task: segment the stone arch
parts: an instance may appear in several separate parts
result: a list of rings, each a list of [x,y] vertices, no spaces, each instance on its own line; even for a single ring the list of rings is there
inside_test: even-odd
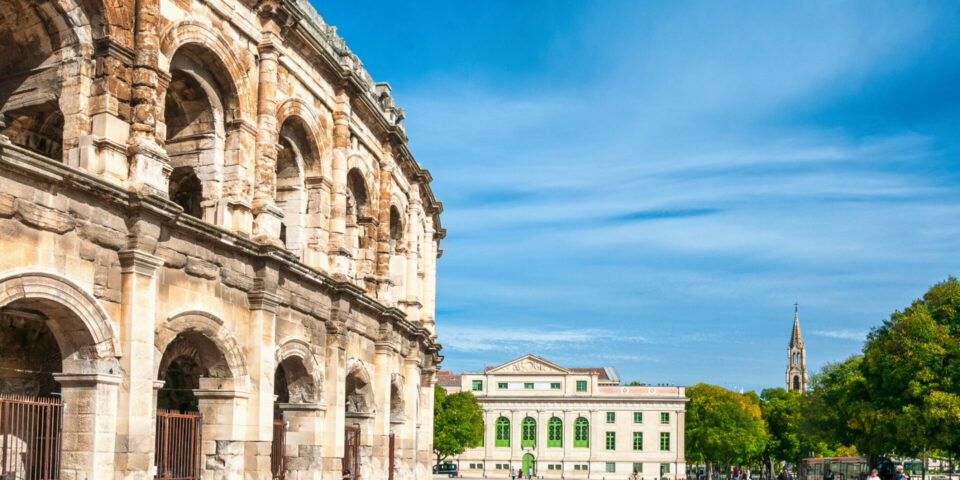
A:
[[[345,384],[346,400],[345,408],[347,413],[358,414],[367,414],[372,411],[373,405],[374,393],[372,387],[372,377],[363,362],[352,357],[348,362]]]
[[[89,130],[86,114],[87,97],[92,79],[80,72],[91,70],[82,68],[80,64],[86,63],[92,68],[91,57],[93,52],[91,18],[97,18],[97,13],[87,5],[79,5],[72,0],[53,0],[41,3],[22,0],[0,0],[0,43],[9,51],[0,57],[0,134],[6,136],[15,144],[60,161],[67,160],[69,150],[77,145],[80,136]]]
[[[165,360],[164,355],[169,350],[174,354],[189,356],[202,365],[207,376],[225,378],[241,378],[247,375],[246,361],[239,344],[220,318],[210,313],[201,311],[186,311],[174,315],[157,327],[155,334],[155,374],[159,377],[175,356],[169,356]]]
[[[209,26],[193,20],[182,20],[171,25],[162,33],[160,43],[160,56],[158,64],[161,71],[170,72],[171,64],[174,54],[184,46],[189,45],[196,45],[210,51],[222,68],[236,98],[236,112],[228,112],[229,119],[244,120],[252,124],[255,110],[255,104],[254,93],[241,62],[234,52],[227,44],[219,33]]]
[[[65,313],[57,318],[48,320],[48,324],[63,352],[66,368],[67,364],[66,360],[107,359],[115,359],[121,355],[121,349],[114,325],[104,309],[94,297],[69,279],[53,273],[34,271],[28,271],[10,274],[0,277],[0,309],[16,302],[35,310],[49,310],[55,313]],[[106,362],[104,368],[113,367],[115,362]]]
[[[299,98],[293,97],[283,101],[277,109],[277,125],[281,128],[289,119],[297,119],[302,123],[307,134],[307,142],[314,161],[304,165],[304,177],[309,178],[319,177],[330,172],[329,157],[330,148],[326,133],[327,129],[322,117],[305,101]]]
[[[318,200],[327,196],[317,191],[323,184],[322,180],[324,148],[320,141],[322,135],[313,119],[313,113],[305,103],[297,99],[289,99],[283,104],[278,112],[277,160],[276,167],[275,203],[283,212],[280,235],[282,243],[297,255],[301,255],[309,239],[316,237],[315,224],[308,217],[319,218],[323,213],[323,209]]]
[[[275,356],[276,364],[282,369],[288,393],[287,403],[319,403],[322,392],[322,375],[319,364],[307,340],[297,338],[287,340],[276,348]]]

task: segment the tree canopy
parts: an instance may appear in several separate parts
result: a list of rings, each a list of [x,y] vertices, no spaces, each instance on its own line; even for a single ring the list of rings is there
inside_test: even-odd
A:
[[[461,454],[468,448],[472,448],[480,446],[483,439],[483,417],[482,410],[474,396],[469,392],[461,392],[448,395],[441,387],[435,385],[434,412],[434,452],[438,466],[447,457]]]

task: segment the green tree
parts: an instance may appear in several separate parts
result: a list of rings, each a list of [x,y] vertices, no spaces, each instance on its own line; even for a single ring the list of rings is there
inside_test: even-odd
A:
[[[739,394],[720,387],[701,383],[687,389],[687,396],[691,399],[687,406],[686,423],[686,454],[688,458],[707,465],[708,478],[712,478],[712,466],[721,465],[728,469],[732,462],[743,463],[758,459],[763,451],[766,439],[761,411],[756,394],[750,395]]]
[[[801,412],[801,397],[798,392],[790,392],[782,388],[764,389],[761,393],[761,409],[767,432],[767,441],[763,454],[764,465],[767,469],[769,477],[774,476],[778,462],[790,462],[796,464],[803,456],[801,445],[800,418]]]
[[[434,414],[434,451],[437,466],[447,457],[461,454],[468,448],[479,447],[483,439],[483,419],[482,410],[473,394],[469,392],[461,392],[448,395],[441,387],[435,385]]]
[[[924,455],[931,450],[960,451],[960,382],[960,283],[953,276],[935,285],[903,311],[897,311],[879,327],[875,328],[868,337],[860,367],[866,388],[883,419],[883,427],[889,439],[889,452],[907,456]]]

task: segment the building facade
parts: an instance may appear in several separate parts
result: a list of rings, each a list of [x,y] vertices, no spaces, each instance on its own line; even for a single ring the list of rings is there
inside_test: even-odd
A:
[[[467,450],[457,460],[462,476],[478,478],[509,478],[511,468],[543,478],[627,478],[636,470],[640,478],[651,479],[661,478],[684,479],[686,470],[684,454],[684,420],[686,400],[684,388],[672,386],[622,386],[614,368],[566,368],[537,356],[529,354],[498,366],[485,368],[483,372],[463,372],[459,377],[460,385],[453,385],[456,375],[444,375],[438,383],[474,393],[484,412],[484,441],[481,447]]]
[[[788,365],[786,371],[786,382],[788,391],[797,391],[802,393],[808,391],[808,377],[805,360],[805,348],[800,329],[798,314],[798,306],[795,306],[795,315],[792,332],[791,339],[788,345]]]
[[[429,172],[419,166],[407,148],[402,109],[394,105],[388,84],[374,82],[357,58],[305,0],[0,0],[0,303],[0,402],[17,407],[36,401],[57,414],[14,420],[19,430],[4,437],[4,470],[37,479],[26,472],[52,469],[65,479],[139,479],[160,478],[335,480],[347,465],[360,480],[424,479],[430,476],[434,371],[441,360],[434,330],[435,265],[443,232]],[[41,456],[33,446],[38,438],[46,442]]]

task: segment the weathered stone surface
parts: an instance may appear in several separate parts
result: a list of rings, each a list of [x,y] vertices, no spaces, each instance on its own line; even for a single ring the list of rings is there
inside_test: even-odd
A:
[[[26,225],[49,231],[56,233],[64,233],[73,229],[77,226],[75,220],[64,212],[20,199],[15,200],[15,212]]]
[[[114,250],[119,250],[125,246],[126,242],[126,238],[124,233],[90,222],[88,222],[80,225],[81,236],[86,239],[100,246]]]
[[[219,267],[212,263],[196,257],[189,256],[187,258],[185,271],[189,274],[209,279],[216,279],[219,275]]]

